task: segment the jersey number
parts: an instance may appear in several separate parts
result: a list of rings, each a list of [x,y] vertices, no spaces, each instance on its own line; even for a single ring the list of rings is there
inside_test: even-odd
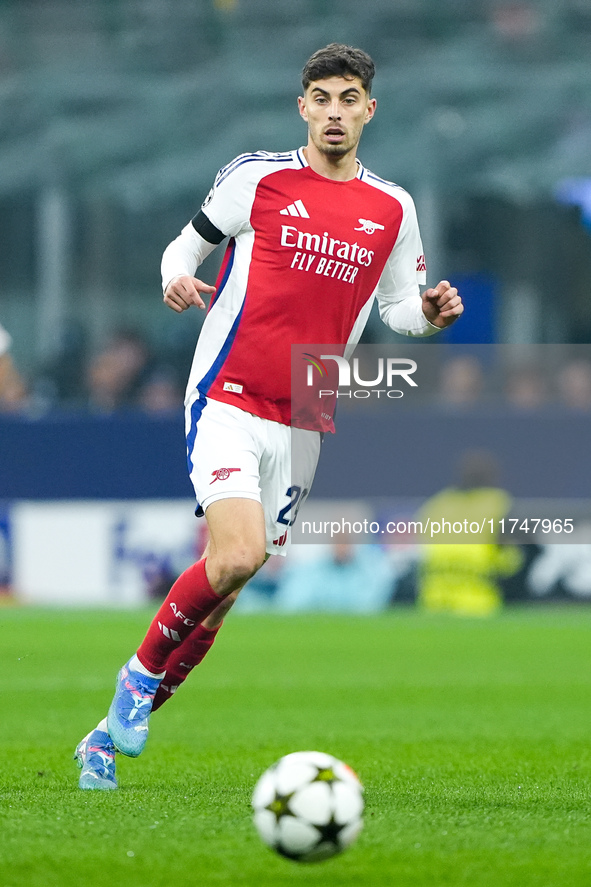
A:
[[[287,526],[292,526],[296,521],[299,508],[306,497],[309,491],[297,485],[293,485],[287,489],[286,495],[291,498],[290,502],[280,510],[277,520],[277,522]],[[286,515],[292,510],[293,517],[290,520]]]

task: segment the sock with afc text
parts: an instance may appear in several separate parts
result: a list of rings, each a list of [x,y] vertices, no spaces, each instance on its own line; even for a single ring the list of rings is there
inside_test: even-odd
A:
[[[184,642],[169,656],[166,668],[166,673],[157,691],[152,708],[152,712],[156,710],[169,699],[188,676],[192,669],[199,664],[211,648],[221,625],[213,629],[208,629],[199,624]]]
[[[153,620],[137,652],[138,659],[145,668],[154,673],[165,672],[170,656],[205,618],[219,605],[223,598],[215,593],[208,580],[205,568],[206,558],[186,569],[177,579]]]

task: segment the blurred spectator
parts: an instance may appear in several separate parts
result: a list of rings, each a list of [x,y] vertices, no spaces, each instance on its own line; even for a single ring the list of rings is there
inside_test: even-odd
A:
[[[352,544],[348,541],[340,540],[332,545],[329,550],[318,559],[302,562],[288,563],[280,579],[275,599],[277,608],[287,611],[329,611],[372,612],[381,610],[388,606],[393,594],[395,575],[388,555],[378,546],[371,544]]]
[[[547,389],[540,369],[534,366],[524,366],[509,373],[505,388],[505,400],[507,405],[523,410],[531,410],[541,408],[547,401]]]
[[[543,14],[531,2],[503,2],[491,5],[491,20],[494,28],[500,38],[512,44],[526,43],[539,35],[543,28]]]
[[[62,337],[54,354],[39,369],[34,385],[33,398],[37,407],[49,408],[55,405],[78,406],[86,402],[85,377],[85,369],[87,358],[87,336],[81,321],[69,318],[62,333]]]
[[[12,410],[21,408],[26,402],[26,389],[24,383],[15,366],[9,351],[12,341],[11,337],[4,328],[0,325],[0,410]]]
[[[477,358],[472,355],[462,355],[450,359],[442,365],[440,373],[440,380],[439,399],[441,403],[453,406],[466,406],[478,403],[483,393],[483,373],[481,364]]]
[[[459,481],[457,486],[445,489],[426,502],[419,515],[422,521],[438,522],[442,529],[445,521],[450,529],[437,537],[448,544],[423,544],[420,553],[422,560],[419,570],[419,603],[430,612],[447,612],[459,615],[486,616],[494,614],[503,603],[499,578],[515,573],[521,567],[522,555],[518,547],[497,544],[499,519],[507,515],[511,506],[511,496],[498,486],[498,466],[494,457],[486,451],[469,451],[463,455],[459,467]],[[483,532],[453,532],[451,528],[456,524],[464,525],[464,521],[484,528]]]
[[[109,411],[136,403],[139,391],[148,371],[150,356],[148,346],[142,337],[134,331],[122,330],[115,334],[106,348],[92,359],[87,369],[86,378],[88,389],[88,400],[90,407],[103,411]]]
[[[558,385],[560,400],[566,407],[577,410],[591,410],[591,365],[586,359],[576,359],[566,364],[560,371],[558,375]]]
[[[166,413],[180,409],[183,405],[183,397],[174,374],[171,369],[164,367],[156,367],[148,377],[138,394],[138,405],[147,412],[154,413]]]

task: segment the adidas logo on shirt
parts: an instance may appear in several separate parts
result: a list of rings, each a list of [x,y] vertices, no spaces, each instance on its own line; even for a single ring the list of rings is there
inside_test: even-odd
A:
[[[280,211],[280,214],[284,215],[288,215],[296,217],[306,218],[310,218],[309,214],[306,209],[302,201],[298,199],[296,201]]]

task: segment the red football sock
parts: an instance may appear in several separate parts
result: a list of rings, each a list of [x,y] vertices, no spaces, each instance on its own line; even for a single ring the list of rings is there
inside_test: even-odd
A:
[[[157,691],[152,708],[152,712],[159,708],[163,703],[169,699],[188,676],[192,669],[201,662],[212,646],[221,625],[213,629],[207,629],[202,625],[198,625],[185,641],[170,655],[166,665],[166,673]]]
[[[156,674],[165,671],[169,657],[207,616],[219,605],[223,598],[215,593],[210,584],[205,571],[206,559],[202,559],[183,572],[176,581],[152,622],[144,639],[137,652],[138,658],[144,667]]]

